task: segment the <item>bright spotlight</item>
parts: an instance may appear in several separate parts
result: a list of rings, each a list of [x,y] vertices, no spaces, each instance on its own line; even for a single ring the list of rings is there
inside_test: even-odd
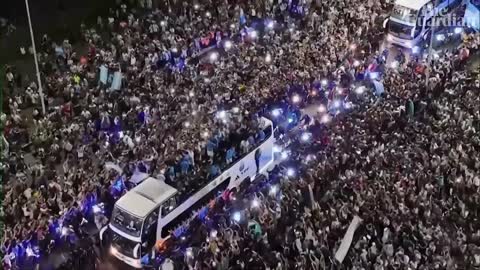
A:
[[[124,137],[124,133],[125,132],[121,131],[119,133],[119,138],[123,138]]]
[[[324,114],[326,115],[323,115],[321,119],[321,123],[325,123],[324,124],[329,122],[330,120],[330,116],[328,114]]]
[[[177,53],[178,51],[179,50],[175,47],[174,47],[170,50],[174,53]]]
[[[270,54],[268,53],[265,57],[265,61],[266,63],[270,63],[272,60],[272,58]]]
[[[235,24],[230,24],[230,28],[234,29],[235,28]]]
[[[333,100],[333,107],[335,108],[339,108],[341,106],[341,102],[339,100],[335,100],[334,102]]]
[[[220,111],[217,113],[217,117],[223,119],[227,116],[225,115],[227,115],[225,111]]]
[[[288,118],[288,123],[293,123],[294,120],[292,118]]]
[[[61,231],[61,235],[64,236],[66,236],[68,234],[69,230],[67,227],[62,227]]]
[[[191,123],[190,125],[190,122],[186,121],[184,124],[184,125],[186,128],[190,127]]]
[[[274,27],[274,21],[269,21],[267,25],[267,26],[269,29],[273,29]]]
[[[443,34],[437,34],[436,36],[436,40],[439,41],[444,41],[445,39],[445,35]]]
[[[420,50],[421,49],[417,46],[414,46],[412,49],[412,54],[418,54]]]
[[[272,185],[274,186],[271,186],[269,193],[272,195],[275,195],[278,191],[278,187],[276,185]]]
[[[254,208],[258,208],[260,205],[259,201],[257,199],[253,199],[252,202],[252,207]]]
[[[240,222],[241,218],[241,216],[240,212],[235,212],[233,215],[233,220],[237,222]]]
[[[195,95],[194,91],[190,91],[189,94],[190,97],[194,97]]]
[[[138,144],[139,142],[140,144],[141,138],[140,136],[136,136],[135,139],[135,140]]]
[[[206,13],[206,17],[211,17],[211,14],[208,10]]]
[[[301,140],[305,142],[309,141],[311,136],[311,134],[306,132],[301,135]]]
[[[292,101],[293,103],[297,103],[300,102],[301,99],[299,95],[296,94],[292,96]]]
[[[200,8],[199,4],[195,4],[194,7],[195,10],[198,10]]]
[[[356,67],[360,66],[361,62],[360,64],[360,61],[356,60],[353,62],[353,66]]]
[[[226,41],[225,42],[224,47],[227,49],[231,49],[232,47],[232,42],[228,40]]]
[[[204,131],[202,134],[202,137],[207,138],[209,136],[209,132],[208,131]]]
[[[217,52],[212,52],[209,57],[210,61],[214,62],[218,59],[218,55],[219,56]]]
[[[295,175],[295,170],[292,168],[288,168],[287,171],[287,176],[291,177]]]
[[[162,20],[160,23],[161,26],[166,26],[167,22],[166,24],[166,21]]]
[[[461,34],[463,32],[463,28],[461,27],[457,27],[454,29],[454,33],[457,34]]]
[[[280,109],[275,109],[273,110],[272,111],[272,116],[276,117],[280,116],[281,113]]]
[[[324,79],[321,81],[322,86],[327,86],[328,82],[328,80]]]
[[[326,112],[326,108],[323,104],[319,106],[317,110],[318,110],[318,112],[322,113]]]
[[[257,38],[258,34],[256,30],[254,30],[249,33],[250,37],[254,39]]]
[[[232,110],[233,113],[239,113],[240,110],[239,107],[233,107]]]
[[[170,90],[171,95],[172,94],[175,93],[175,89],[173,88],[171,89]]]
[[[359,94],[363,94],[365,90],[365,87],[364,86],[360,86],[355,89],[355,93]]]

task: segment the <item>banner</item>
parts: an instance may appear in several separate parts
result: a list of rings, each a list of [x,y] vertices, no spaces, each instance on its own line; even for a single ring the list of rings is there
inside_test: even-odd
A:
[[[120,71],[116,71],[113,76],[113,80],[111,85],[110,90],[115,91],[119,91],[121,89],[122,79],[122,73]]]
[[[104,65],[103,64],[100,68],[100,77],[99,82],[105,85],[107,84],[108,76],[108,68]]]
[[[335,259],[339,262],[342,263],[344,259],[347,254],[352,242],[354,234],[361,222],[361,220],[358,216],[354,216],[354,217],[348,228],[346,233],[345,234],[340,246],[335,255]]]

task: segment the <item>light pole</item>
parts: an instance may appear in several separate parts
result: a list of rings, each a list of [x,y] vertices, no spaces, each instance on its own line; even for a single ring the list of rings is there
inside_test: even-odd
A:
[[[34,59],[35,64],[36,72],[38,87],[42,108],[42,112],[45,117],[46,113],[46,109],[45,106],[44,97],[41,80],[37,56],[35,43],[33,30],[31,20],[29,8],[29,4],[28,0],[25,0],[27,14],[32,44]]]
[[[431,65],[432,58],[433,42],[435,35],[436,26],[437,22],[435,16],[432,17],[431,33],[429,45],[429,47],[427,59],[426,81],[425,82],[426,87],[428,88],[429,84],[429,80],[431,71],[432,68],[433,70],[433,65]]]

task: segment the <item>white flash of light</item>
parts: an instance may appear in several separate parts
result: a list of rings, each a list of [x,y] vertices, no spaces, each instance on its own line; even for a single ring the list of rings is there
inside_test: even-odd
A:
[[[224,119],[226,116],[226,112],[225,111],[221,111],[219,112],[218,113],[218,118]]]
[[[269,192],[271,195],[275,195],[277,193],[278,189],[279,188],[275,185],[274,185],[272,186],[271,187]]]
[[[192,91],[190,91],[189,94],[190,97],[194,97],[195,95],[196,94]]]
[[[233,215],[233,220],[237,222],[240,222],[241,218],[241,216],[240,212],[235,212]]]
[[[188,121],[184,123],[185,127],[188,127],[186,128],[190,127],[191,123],[190,125],[190,121],[189,123]]]
[[[231,49],[232,47],[232,42],[228,40],[226,40],[224,45],[226,49]]]
[[[240,110],[239,107],[233,107],[232,110],[233,113],[239,113]]]
[[[301,102],[300,101],[301,99],[299,95],[294,95],[292,98],[292,102],[295,103]]]
[[[203,137],[205,138],[209,136],[209,132],[208,131],[204,131],[202,134]]]
[[[322,113],[326,112],[326,108],[323,104],[318,107],[318,112]]]
[[[258,34],[256,30],[254,30],[250,32],[250,37],[254,39],[257,38]]]
[[[267,25],[267,26],[269,29],[273,29],[274,25],[274,21],[269,21]]]
[[[295,175],[295,170],[292,168],[288,168],[287,171],[287,176],[291,177]]]
[[[166,24],[166,21],[162,21],[160,22],[161,26],[166,26],[167,22]]]
[[[212,52],[209,57],[212,62],[215,62],[218,58],[218,53],[216,52]]]
[[[270,63],[272,60],[272,58],[270,54],[267,54],[265,58],[265,62],[268,63]]]
[[[252,207],[254,208],[258,208],[260,204],[258,200],[257,199],[253,199],[252,203]]]
[[[397,61],[393,61],[391,64],[391,68],[395,69],[399,66],[399,62]]]
[[[173,47],[172,50],[173,53],[177,53],[178,51],[179,50],[175,47]]]
[[[284,151],[282,153],[281,151],[281,156],[282,160],[286,160],[288,157],[288,153]]]
[[[274,109],[276,110],[272,110],[272,114],[275,118],[276,117],[280,116],[280,109]]]
[[[198,5],[200,4],[195,4],[194,7],[195,10],[198,10],[200,6]]]
[[[321,83],[323,86],[327,86],[328,82],[326,79],[323,79],[321,82]]]
[[[330,120],[330,116],[327,114],[326,114],[322,116],[321,121],[323,123],[328,123]]]
[[[208,11],[207,10],[206,15],[207,17],[211,17],[211,13]]]
[[[354,67],[356,67],[360,66],[360,62],[361,61],[355,60],[353,64]]]
[[[212,238],[216,238],[218,233],[217,230],[216,231],[215,229],[211,231],[210,236]]]
[[[308,133],[303,133],[301,137],[301,140],[305,142],[309,141],[310,137],[310,134]]]
[[[342,103],[338,100],[335,100],[333,103],[333,107],[335,108],[339,108],[341,104]]]

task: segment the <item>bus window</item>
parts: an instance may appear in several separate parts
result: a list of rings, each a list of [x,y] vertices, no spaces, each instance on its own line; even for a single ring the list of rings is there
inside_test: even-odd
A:
[[[163,226],[161,233],[161,238],[165,238],[169,236],[171,232],[181,225],[192,216],[193,212],[198,210],[205,206],[209,203],[214,199],[220,196],[223,191],[225,191],[229,184],[231,179],[231,177],[226,178],[223,182],[218,185],[209,192],[195,203],[188,208],[182,213],[167,224]]]
[[[163,203],[162,208],[162,218],[164,217],[174,210],[177,206],[177,196],[173,196]]]

